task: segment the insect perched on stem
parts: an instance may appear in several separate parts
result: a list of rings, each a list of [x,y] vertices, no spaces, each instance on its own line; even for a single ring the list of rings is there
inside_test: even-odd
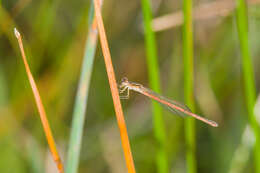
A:
[[[120,96],[121,99],[128,99],[130,90],[132,90],[140,93],[152,99],[157,101],[168,108],[171,111],[178,115],[183,116],[188,115],[193,117],[210,125],[214,127],[217,127],[218,125],[217,123],[213,121],[202,117],[196,114],[192,113],[190,109],[186,106],[182,104],[172,100],[170,100],[158,94],[147,88],[146,88],[140,84],[128,81],[129,80],[125,77],[121,80],[121,84],[119,86],[119,93],[127,92],[127,94],[123,96]]]

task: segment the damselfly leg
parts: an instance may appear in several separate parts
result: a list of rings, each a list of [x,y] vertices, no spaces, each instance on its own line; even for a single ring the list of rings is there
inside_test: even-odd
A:
[[[129,99],[129,93],[130,91],[128,86],[125,86],[121,87],[120,85],[119,93],[121,94],[126,91],[127,91],[127,94],[125,95],[120,95],[120,99]]]

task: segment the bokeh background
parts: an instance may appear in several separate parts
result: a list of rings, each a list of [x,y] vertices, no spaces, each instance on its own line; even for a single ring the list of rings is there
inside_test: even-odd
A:
[[[13,26],[17,27],[22,35],[29,64],[37,84],[63,161],[66,160],[73,109],[88,30],[88,15],[91,2],[87,0],[70,1],[66,0],[0,0],[0,162],[0,172],[6,173],[11,172],[19,173],[36,172],[58,172],[51,158],[28,80],[24,68],[16,39],[13,33]],[[193,7],[197,17],[194,17],[194,84],[196,113],[218,122],[219,128],[211,127],[196,120],[196,159],[198,172],[210,172],[215,173],[232,172],[241,173],[254,172],[254,161],[252,151],[254,137],[248,126],[248,119],[245,100],[241,63],[241,56],[234,8],[224,4],[229,1],[194,0]],[[86,115],[79,168],[79,172],[103,173],[108,172],[118,173],[127,172],[126,168],[110,90],[101,49],[98,42],[91,80]],[[109,0],[104,0],[103,9],[103,17],[117,80],[126,76],[129,80],[149,86],[148,78],[141,3],[136,0]],[[182,8],[182,1],[174,0],[151,0],[153,15],[155,20],[153,26],[156,33],[161,90],[163,95],[178,101],[184,102],[183,76],[182,19],[179,14]],[[148,173],[156,172],[156,157],[157,145],[153,131],[153,121],[150,100],[140,94],[132,93],[129,100],[122,100],[133,155],[137,172]],[[164,108],[163,116],[167,139],[167,153],[169,160],[170,172],[186,172],[185,154],[184,124],[182,118],[173,115]],[[260,1],[252,0],[248,2],[249,42],[253,63],[257,96],[260,88],[260,81],[258,77],[260,73]],[[255,108],[255,116],[259,115],[260,102]],[[161,16],[170,15],[162,20]]]

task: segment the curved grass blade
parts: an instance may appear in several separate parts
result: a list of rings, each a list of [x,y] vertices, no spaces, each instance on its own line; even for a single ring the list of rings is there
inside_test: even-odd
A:
[[[66,173],[74,173],[78,172],[78,169],[80,154],[82,137],[83,133],[85,117],[85,113],[87,108],[87,101],[90,83],[92,72],[94,58],[96,49],[98,32],[96,26],[94,16],[94,12],[93,3],[92,1],[91,8],[89,14],[89,28],[88,37],[86,43],[84,57],[81,70],[80,79],[78,86],[73,115],[72,125],[70,135],[70,140],[69,144],[66,169]]]

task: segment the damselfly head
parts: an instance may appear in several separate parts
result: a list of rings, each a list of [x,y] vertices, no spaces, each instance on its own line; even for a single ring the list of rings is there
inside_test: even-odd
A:
[[[128,82],[128,78],[126,77],[124,77],[121,79],[121,83],[126,82]]]
[[[121,80],[120,88],[124,87],[125,85],[126,87],[129,82],[127,78],[125,77],[124,76]]]

